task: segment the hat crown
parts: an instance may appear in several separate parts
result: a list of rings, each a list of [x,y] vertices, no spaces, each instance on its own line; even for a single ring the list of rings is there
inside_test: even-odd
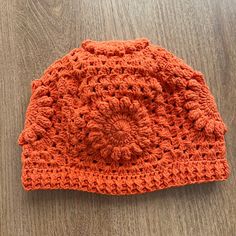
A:
[[[89,53],[99,54],[97,55],[102,54],[112,56],[116,55],[117,56],[123,55],[126,53],[131,53],[135,51],[139,51],[147,47],[150,43],[148,39],[143,38],[141,39],[132,40],[128,40],[120,41],[122,40],[104,41],[93,41],[88,39],[88,40],[83,41],[81,45],[84,50],[91,52]]]

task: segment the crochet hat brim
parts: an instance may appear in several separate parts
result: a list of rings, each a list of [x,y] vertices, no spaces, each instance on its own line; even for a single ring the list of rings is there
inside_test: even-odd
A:
[[[78,190],[103,194],[120,195],[139,194],[168,188],[193,184],[198,184],[207,182],[220,181],[227,179],[229,173],[228,170],[228,165],[226,160],[217,160],[213,161],[183,162],[174,163],[170,163],[164,166],[160,165],[155,172],[148,173],[136,176],[134,175],[121,176],[107,175],[102,175],[99,173],[92,173],[79,170],[75,168],[68,168],[64,167],[60,168],[37,169],[32,169],[24,168],[23,171],[22,180],[25,190],[54,189],[63,189]]]

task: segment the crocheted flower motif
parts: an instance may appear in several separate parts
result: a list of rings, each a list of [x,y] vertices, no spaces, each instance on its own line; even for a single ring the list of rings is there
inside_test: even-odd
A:
[[[127,97],[122,97],[120,100],[116,98],[112,98],[106,101],[100,101],[97,105],[97,110],[91,113],[92,117],[87,126],[89,130],[88,140],[91,144],[92,148],[100,152],[101,157],[106,158],[110,157],[114,160],[130,160],[134,156],[139,156],[144,153],[144,152],[151,143],[150,138],[152,131],[150,126],[151,122],[146,109],[136,100],[132,101]]]

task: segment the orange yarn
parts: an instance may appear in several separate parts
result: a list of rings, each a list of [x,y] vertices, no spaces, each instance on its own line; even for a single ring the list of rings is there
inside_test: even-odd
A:
[[[51,65],[40,79],[32,82],[32,96],[26,114],[25,126],[19,138],[19,144],[23,147],[22,158],[22,180],[25,190],[44,189],[70,189],[109,194],[134,194],[148,192],[175,186],[212,181],[223,180],[228,177],[229,170],[225,155],[225,145],[224,136],[226,128],[218,112],[213,98],[200,72],[195,71],[181,60],[159,46],[152,45],[147,39],[139,39],[131,41],[117,41],[97,42],[89,40],[83,42],[82,47],[74,49],[70,53]]]

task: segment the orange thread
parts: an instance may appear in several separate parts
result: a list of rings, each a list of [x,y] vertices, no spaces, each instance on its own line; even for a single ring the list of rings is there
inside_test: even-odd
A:
[[[114,41],[98,42],[87,40],[82,43],[82,47],[74,49],[68,54],[51,65],[40,79],[32,82],[32,94],[26,114],[25,126],[19,138],[19,143],[22,147],[22,182],[25,190],[44,189],[70,189],[109,194],[137,194],[171,187],[226,179],[229,173],[229,169],[225,155],[225,145],[224,136],[226,128],[219,114],[213,97],[204,81],[203,75],[199,72],[195,71],[181,60],[162,48],[151,44],[146,38],[127,41]]]

